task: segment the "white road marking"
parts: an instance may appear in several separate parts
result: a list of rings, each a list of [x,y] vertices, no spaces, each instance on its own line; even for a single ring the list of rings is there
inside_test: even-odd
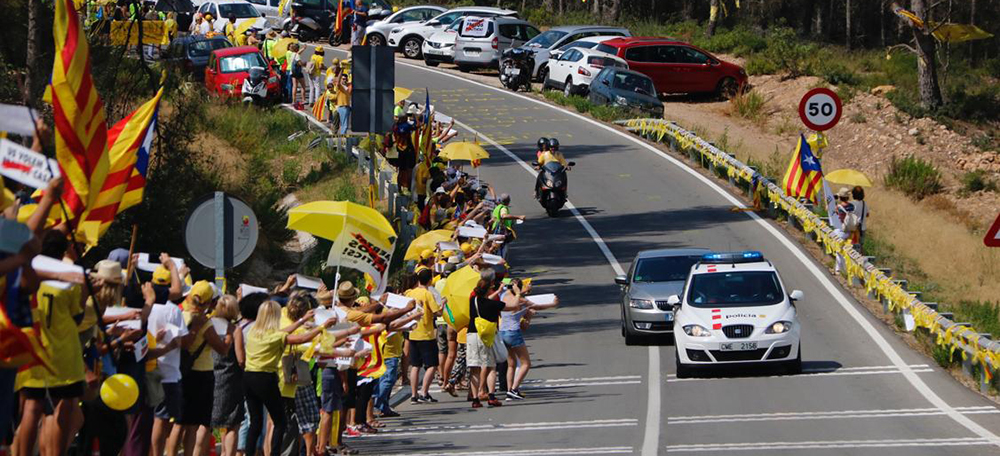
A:
[[[571,382],[563,383],[541,384],[522,384],[520,389],[525,390],[538,390],[551,389],[570,388],[594,386],[613,386],[636,385],[641,384],[642,380],[624,380],[626,381]],[[443,391],[438,387],[433,387],[428,390],[431,393],[440,393]]]
[[[389,453],[390,455],[399,456],[511,456],[517,456],[521,455],[534,456],[584,455],[603,454],[633,454],[633,447],[600,447],[598,448],[572,448],[550,449],[515,450],[489,451],[449,452],[419,453]]]
[[[735,451],[764,451],[787,450],[822,449],[875,448],[924,447],[987,445],[993,445],[989,439],[983,438],[971,437],[967,438],[911,439],[885,440],[846,440],[824,441],[794,442],[763,442],[720,444],[674,445],[665,447],[667,452],[712,452]]]
[[[738,415],[712,415],[677,417],[668,417],[667,421],[668,425],[693,424],[709,424],[735,422],[743,423],[747,422],[797,420],[839,419],[898,417],[944,416],[944,412],[935,408],[913,408],[911,409],[871,410],[801,412],[788,412]],[[987,406],[972,406],[970,407],[954,407],[958,411],[966,415],[975,414],[999,414],[1000,410],[995,407]]]
[[[743,212],[781,243],[806,267],[856,323],[863,329],[895,366],[901,370],[908,383],[933,405],[945,412],[952,419],[970,431],[990,441],[993,445],[1000,446],[1000,438],[987,429],[956,411],[950,406],[908,367],[900,355],[850,301],[843,291],[834,285],[827,272],[821,271],[799,246],[776,228],[754,212]],[[718,184],[681,161],[654,147],[632,134],[623,132],[596,120],[518,93],[498,88],[442,71],[403,62],[398,62],[404,65],[445,76],[546,107],[578,119],[619,136],[651,152],[678,167],[713,190],[736,207],[746,208],[745,204]],[[642,456],[649,456],[657,454],[656,444],[650,446],[650,442],[658,442],[659,424],[659,401],[652,401],[654,394],[659,399],[659,368],[649,372],[649,405],[647,409],[646,432],[643,443]],[[566,203],[591,235],[608,258],[617,274],[623,274],[622,269],[599,236],[571,204]],[[534,174],[528,166],[505,148],[486,138],[490,142]],[[650,367],[659,365],[659,346],[649,346],[649,356],[658,358],[656,362],[649,360]],[[657,408],[654,415],[652,407]]]
[[[459,425],[425,426],[421,427],[410,427],[395,429],[381,430],[378,434],[364,435],[363,439],[390,438],[417,436],[452,434],[510,432],[532,432],[567,429],[578,429],[624,427],[638,426],[638,419],[612,419],[610,420],[570,421],[560,422],[530,423]]]
[[[806,367],[802,369],[803,374],[810,374],[836,372],[869,371],[875,371],[890,370],[899,371],[898,367],[891,365],[884,366],[866,366],[844,367]],[[914,369],[926,369],[930,367],[928,364],[912,364],[908,366]],[[675,378],[676,374],[668,374],[667,378]]]
[[[788,376],[757,376],[735,377],[714,377],[692,378],[679,379],[672,375],[665,381],[669,383],[700,381],[739,380],[770,378],[795,379],[834,376],[849,376],[872,375],[895,374],[900,375],[905,374],[903,370],[892,368],[894,369],[842,371],[830,371],[810,373]],[[932,368],[922,368],[912,369],[908,372],[917,373],[928,373],[933,372]]]

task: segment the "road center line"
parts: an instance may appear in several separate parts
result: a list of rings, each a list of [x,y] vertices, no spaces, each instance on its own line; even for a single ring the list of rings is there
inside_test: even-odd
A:
[[[746,451],[824,449],[868,448],[887,448],[910,447],[991,445],[990,439],[970,437],[970,438],[909,439],[887,440],[844,440],[797,442],[760,442],[746,443],[674,445],[666,447],[667,452],[711,452],[716,453],[726,451]]]
[[[945,416],[944,412],[936,408],[917,408],[913,409],[875,410],[800,412],[736,415],[716,415],[681,417],[672,417],[667,419],[668,425],[699,424],[713,424],[735,422],[743,423],[752,422],[798,420],[846,419],[873,418],[919,417],[928,416]],[[979,407],[956,407],[955,409],[961,413],[968,415],[989,414],[1000,414],[1000,409],[988,406]]]
[[[392,429],[381,431],[377,434],[366,435],[361,438],[369,439],[394,438],[416,436],[476,433],[517,432],[531,432],[566,429],[586,429],[597,428],[602,429],[618,427],[629,427],[638,425],[638,419],[616,419],[614,420],[602,420],[532,423],[494,424],[468,425],[450,425]]]

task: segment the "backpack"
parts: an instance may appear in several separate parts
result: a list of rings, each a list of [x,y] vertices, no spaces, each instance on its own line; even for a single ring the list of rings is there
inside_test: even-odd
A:
[[[860,223],[860,219],[856,213],[852,212],[847,212],[844,218],[843,225],[843,231],[846,233],[852,233],[856,232],[859,228]]]
[[[183,377],[193,369],[193,364],[201,355],[207,344],[207,340],[203,340],[202,344],[192,353],[188,352],[187,350],[181,349],[181,358],[180,369]]]

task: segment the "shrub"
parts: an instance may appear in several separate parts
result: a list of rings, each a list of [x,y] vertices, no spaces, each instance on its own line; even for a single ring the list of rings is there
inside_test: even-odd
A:
[[[998,191],[997,183],[991,179],[984,170],[976,170],[965,173],[961,178],[962,190],[963,192],[972,193],[982,191]]]
[[[730,99],[731,113],[736,116],[755,122],[760,122],[764,120],[767,114],[765,110],[768,99],[755,90],[751,90],[739,93]]]
[[[820,76],[830,84],[835,85],[857,85],[860,83],[860,79],[857,74],[856,74],[841,63],[827,62],[820,70]]]
[[[958,319],[972,323],[973,327],[976,331],[990,333],[994,335],[1000,333],[1000,304],[985,301],[973,301],[961,300],[959,305],[950,309],[954,311]]]
[[[889,172],[885,175],[885,186],[899,190],[915,200],[919,200],[943,191],[942,177],[940,171],[936,169],[932,163],[916,157],[909,156],[901,159],[893,158],[890,164]]]

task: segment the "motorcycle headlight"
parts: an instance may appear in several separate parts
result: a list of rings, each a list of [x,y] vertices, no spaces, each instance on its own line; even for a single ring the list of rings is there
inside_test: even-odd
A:
[[[557,187],[556,186],[556,182],[552,180],[548,179],[546,180],[545,181],[545,186],[551,188]]]
[[[627,106],[629,103],[628,99],[624,97],[616,95],[615,98],[615,103],[620,105]]]
[[[695,324],[683,326],[683,329],[686,334],[693,337],[708,337],[712,334],[710,331],[702,326]]]
[[[789,321],[778,321],[771,325],[766,329],[765,334],[780,334],[789,332],[792,328],[793,323]]]
[[[223,90],[233,90],[234,86],[231,84],[221,84],[220,87]]]
[[[630,307],[638,309],[653,309],[653,301],[649,300],[641,299],[630,299]]]

